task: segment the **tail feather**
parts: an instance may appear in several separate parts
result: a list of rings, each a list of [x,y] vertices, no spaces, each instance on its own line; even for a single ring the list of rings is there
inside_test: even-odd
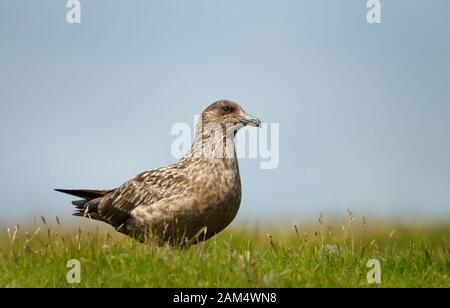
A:
[[[76,200],[71,202],[75,207],[75,211],[73,214],[74,216],[85,217],[89,217],[92,219],[103,220],[98,214],[98,204],[100,203],[100,199],[114,190],[83,190],[61,189],[55,189],[55,191],[71,195],[77,197],[82,198],[82,200]]]
[[[98,213],[98,205],[100,201],[100,199],[94,199],[90,201],[84,200],[73,201],[72,204],[76,205],[75,206],[75,212],[72,214],[75,216],[84,217],[88,217],[92,219],[100,220],[104,220],[102,219],[101,219]]]
[[[72,204],[78,209],[85,209],[85,204],[89,201],[87,200],[74,200],[76,201],[72,201]]]

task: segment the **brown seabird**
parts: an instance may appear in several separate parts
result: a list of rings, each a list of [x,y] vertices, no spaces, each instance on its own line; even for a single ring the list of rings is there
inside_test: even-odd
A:
[[[195,139],[189,152],[176,163],[160,168],[144,171],[116,189],[106,190],[77,190],[57,189],[57,191],[72,195],[83,199],[72,202],[76,207],[75,216],[81,216],[105,222],[113,226],[116,230],[133,237],[142,242],[154,239],[160,244],[168,243],[175,245],[203,241],[220,232],[230,224],[238,212],[241,200],[241,184],[238,163],[234,146],[234,137],[239,129],[247,125],[260,127],[260,120],[247,114],[239,104],[226,100],[221,100],[210,105],[202,113],[197,126]]]

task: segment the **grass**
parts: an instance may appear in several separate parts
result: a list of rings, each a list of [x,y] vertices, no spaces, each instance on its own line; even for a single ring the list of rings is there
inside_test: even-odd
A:
[[[51,224],[44,218],[24,230],[19,226],[15,226],[0,234],[0,287],[450,287],[449,274],[449,254],[447,240],[450,230],[449,224],[434,226],[419,226],[415,224],[409,227],[388,224],[370,223],[363,219],[355,220],[350,211],[348,221],[326,224],[322,215],[314,226],[290,225],[266,227],[262,225],[236,226],[229,229],[205,243],[185,249],[179,249],[140,244],[101,225],[95,223],[76,229],[65,229],[59,219]],[[67,263],[72,258],[81,262],[81,283],[71,285],[66,281]],[[366,263],[371,259],[378,259],[381,265],[381,284],[369,284],[366,277],[369,270]]]

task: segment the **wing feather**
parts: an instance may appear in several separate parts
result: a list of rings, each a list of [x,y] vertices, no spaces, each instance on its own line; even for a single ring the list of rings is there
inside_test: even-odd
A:
[[[166,167],[145,172],[135,177],[117,189],[112,193],[102,198],[98,206],[98,213],[102,220],[107,221],[117,228],[126,223],[131,217],[131,212],[139,206],[151,206],[158,201],[182,192],[188,187],[188,178],[177,170]]]

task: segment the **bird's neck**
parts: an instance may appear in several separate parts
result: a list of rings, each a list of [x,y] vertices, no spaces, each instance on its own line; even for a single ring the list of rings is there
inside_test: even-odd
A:
[[[219,194],[219,199],[227,198],[231,195],[235,195],[240,197],[241,186],[240,181],[240,175],[237,157],[235,152],[234,135],[228,136],[224,134],[218,135],[203,134],[196,137],[189,152],[178,163],[181,168],[185,169],[186,173],[193,179],[193,185],[198,184],[202,187],[207,187],[211,188],[214,194]]]
[[[224,130],[216,129],[217,127],[210,129],[204,126],[204,129],[198,129],[196,137],[189,152],[177,163],[180,168],[186,169],[186,172],[199,182],[212,181],[211,185],[220,185],[223,181],[228,182],[234,187],[234,182],[238,187],[240,184],[240,178],[238,162],[235,149],[234,136],[234,132],[228,133]]]
[[[197,135],[189,151],[178,163],[181,166],[191,166],[201,162],[203,171],[204,173],[209,166],[212,168],[223,168],[229,170],[235,170],[234,172],[239,173],[236,152],[235,150],[234,135],[228,136],[225,134],[214,134],[206,133],[201,135]]]
[[[192,145],[191,149],[187,155],[192,158],[198,158],[208,160],[208,159],[217,160],[215,159],[236,160],[236,155],[234,138],[234,134],[227,134],[221,131],[203,131],[202,133],[197,135]]]

